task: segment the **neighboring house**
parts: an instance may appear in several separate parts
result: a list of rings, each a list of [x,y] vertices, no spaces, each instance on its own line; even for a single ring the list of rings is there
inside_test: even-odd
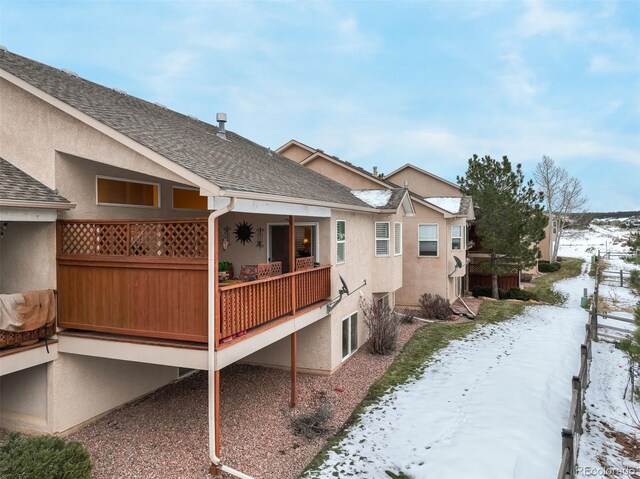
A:
[[[296,162],[346,185],[355,194],[377,197],[385,193],[408,189],[414,214],[405,216],[396,228],[394,240],[398,245],[397,250],[403,259],[403,276],[402,287],[397,291],[394,301],[398,306],[416,306],[422,293],[438,294],[454,302],[464,291],[467,257],[467,223],[474,218],[471,198],[463,196],[455,185],[411,165],[406,165],[390,175],[383,177],[375,172],[371,173],[350,163],[329,155],[295,140],[291,140],[276,151]]]
[[[219,370],[240,361],[330,374],[368,339],[360,315],[360,294],[390,299],[402,285],[402,258],[394,253],[393,227],[412,211],[405,189],[397,189],[382,199],[352,190],[224,128],[226,115],[214,126],[61,70],[0,50],[0,156],[11,162],[0,161],[3,231],[0,294],[50,288],[58,290],[58,331],[55,347],[18,348],[0,358],[0,420],[3,428],[60,433],[177,379],[180,367],[209,370],[211,458],[216,458]],[[357,294],[340,294],[343,279],[352,292],[366,281]],[[22,195],[15,198],[5,194],[9,183]],[[224,262],[233,263],[234,279],[228,279]],[[292,373],[292,404],[295,400],[295,377]]]
[[[396,183],[408,184],[411,191],[419,196],[431,195],[445,197],[459,197],[463,196],[459,186],[411,164],[404,165],[385,176],[386,179]],[[475,286],[491,287],[491,276],[485,273],[481,263],[489,261],[489,255],[482,251],[481,238],[476,235],[473,221],[476,216],[469,216],[468,235],[468,247],[467,254],[468,260],[467,273],[464,288],[470,292]],[[550,246],[554,240],[556,232],[556,227],[549,224],[545,230],[546,236],[539,244],[542,260],[549,260]],[[499,287],[506,290],[520,286],[520,272],[507,272],[498,276]],[[537,272],[537,266],[535,266],[526,272]]]

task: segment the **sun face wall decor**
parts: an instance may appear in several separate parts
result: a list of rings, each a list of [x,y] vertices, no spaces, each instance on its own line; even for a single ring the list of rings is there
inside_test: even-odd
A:
[[[241,242],[244,246],[247,242],[251,242],[254,235],[253,226],[245,221],[240,222],[242,223],[237,223],[234,232],[235,237],[237,242]]]

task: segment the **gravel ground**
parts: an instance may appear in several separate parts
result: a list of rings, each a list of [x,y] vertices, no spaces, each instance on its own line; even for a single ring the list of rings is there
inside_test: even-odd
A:
[[[308,439],[295,436],[289,427],[292,414],[311,411],[327,398],[332,402],[334,415],[330,423],[330,432],[334,433],[342,426],[365,395],[369,387],[390,365],[396,355],[380,357],[369,354],[366,347],[362,347],[332,377],[298,374],[298,406],[293,410],[288,407],[290,375],[288,371],[244,365],[233,365],[221,371],[221,436],[222,458],[225,463],[257,478],[294,479],[322,447],[326,438]],[[207,376],[205,372],[199,372],[163,388],[137,402],[123,407],[70,435],[69,439],[82,442],[91,454],[95,478],[206,478],[208,474]],[[400,336],[400,345],[404,344],[421,325],[421,323],[403,325]]]

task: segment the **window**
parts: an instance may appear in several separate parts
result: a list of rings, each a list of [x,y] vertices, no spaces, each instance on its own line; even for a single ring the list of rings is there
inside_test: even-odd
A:
[[[451,228],[452,250],[462,250],[463,234],[463,225],[452,225]]]
[[[419,256],[438,256],[438,224],[421,224],[419,227]]]
[[[375,222],[375,256],[389,256],[390,231],[390,222]]]
[[[387,293],[388,294],[384,294],[377,299],[379,306],[384,307],[389,307],[390,303],[389,302],[389,294]]]
[[[357,312],[355,312],[342,321],[342,359],[345,359],[354,353],[357,348]]]
[[[178,187],[173,187],[173,208],[176,209],[203,210],[208,210],[207,196],[201,196],[198,189]]]
[[[402,255],[402,222],[394,222],[394,255]]]
[[[152,183],[96,176],[96,196],[98,205],[107,205],[130,206],[160,208],[160,185],[156,183]]]
[[[336,220],[336,263],[339,264],[347,262],[346,261],[346,220]]]

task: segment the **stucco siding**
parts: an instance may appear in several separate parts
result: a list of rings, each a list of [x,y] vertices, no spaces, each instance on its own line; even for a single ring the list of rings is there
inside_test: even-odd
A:
[[[385,188],[372,179],[371,179],[348,170],[343,166],[335,163],[324,158],[319,157],[311,161],[305,165],[309,168],[346,186],[351,189],[378,189]]]
[[[389,177],[388,175],[387,179],[398,185],[402,186],[406,181],[410,190],[424,197],[433,196],[463,196],[457,187],[411,168],[406,168]]]
[[[55,164],[56,152],[61,152],[122,168],[135,171],[143,171],[148,175],[179,182],[183,181],[179,176],[65,113],[1,78],[0,81],[0,102],[2,106],[0,113],[0,154],[13,164],[52,189],[58,188],[56,181]],[[67,196],[61,187],[59,188],[61,194]]]

